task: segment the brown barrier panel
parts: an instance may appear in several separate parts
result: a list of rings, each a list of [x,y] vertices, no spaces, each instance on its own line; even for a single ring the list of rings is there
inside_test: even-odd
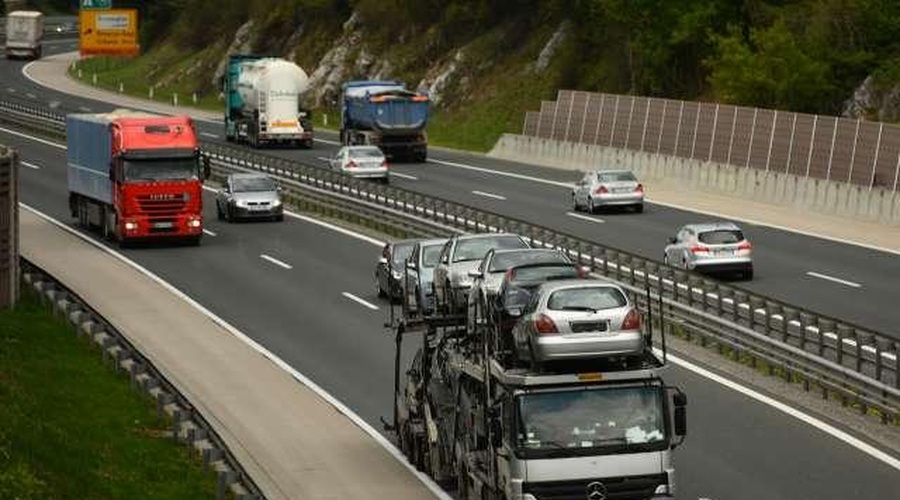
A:
[[[713,142],[713,136],[718,125],[718,112],[719,106],[716,104],[706,103],[702,103],[699,110],[699,118],[697,130],[692,147],[693,152],[692,157],[699,160],[708,161],[711,156],[711,146]]]
[[[637,151],[642,150],[642,138],[644,134],[646,124],[649,120],[648,109],[649,111],[649,99],[644,97],[635,97],[629,120],[629,124],[626,135],[625,148]]]
[[[649,152],[656,152],[657,145],[661,130],[661,118],[665,100],[651,97],[648,101],[648,112],[645,119],[646,127],[643,131],[641,150]]]
[[[736,120],[734,130],[734,135],[732,139],[727,162],[734,165],[743,166],[747,164],[754,119],[754,108],[738,107]]]
[[[593,144],[599,122],[600,108],[601,98],[599,94],[595,93],[588,93],[582,125],[577,138],[573,140],[584,143]]]
[[[540,112],[527,111],[525,116],[525,120],[522,134],[526,136],[537,136],[537,129],[540,116]]]
[[[789,163],[785,168],[785,172],[805,178],[806,167],[810,153],[810,147],[814,140],[816,117],[808,114],[797,114],[794,126],[793,140],[789,157]]]
[[[857,127],[860,122],[857,120],[843,118],[839,118],[837,122],[837,132],[834,136],[834,144],[826,175],[826,179],[846,182],[850,173],[850,166],[852,158],[854,144],[856,140]]]
[[[834,138],[838,120],[836,117],[831,117],[819,116],[817,122],[816,130],[814,136],[812,155],[808,164],[808,177],[821,179],[825,179],[828,173],[828,164],[831,152],[831,145]]]
[[[0,310],[12,307],[18,299],[18,216],[17,181],[18,159],[15,151],[0,145]]]
[[[609,146],[611,143],[611,135],[614,124],[616,108],[616,104],[618,96],[607,94],[601,95],[601,106],[600,121],[596,136],[594,143],[604,146]]]
[[[574,142],[580,142],[583,128],[586,118],[587,110],[587,103],[591,93],[578,91],[574,93],[571,99],[571,110],[567,119],[564,133],[563,140]]]
[[[771,154],[768,160],[768,170],[778,172],[784,172],[787,168],[789,156],[791,152],[791,143],[795,125],[796,113],[780,111],[776,113],[774,131],[772,135]]]
[[[572,92],[567,92],[565,99],[556,101],[556,108],[554,112],[552,132],[550,138],[554,140],[562,141],[564,137],[565,131],[567,125],[568,117],[570,116],[574,93]]]
[[[755,116],[753,125],[751,126],[752,134],[752,142],[750,145],[750,157],[747,166],[763,170],[765,170],[769,156],[770,143],[773,139],[772,134],[774,122],[775,114],[774,110],[762,109],[754,109]]]
[[[736,106],[723,104],[719,105],[718,114],[716,121],[715,134],[713,138],[712,151],[710,158],[711,161],[721,163],[727,163],[729,150],[732,143],[732,139],[735,128],[735,119],[737,110]]]
[[[665,155],[673,155],[675,150],[676,136],[677,136],[680,107],[681,101],[665,99],[663,113],[661,119],[661,133],[658,142],[657,153]]]
[[[616,121],[612,136],[612,146],[618,148],[627,148],[626,144],[629,122],[632,121],[633,111],[633,105],[635,101],[635,96],[622,96],[617,100]]]
[[[873,183],[874,187],[882,187],[894,191],[898,191],[898,172],[900,172],[900,126],[889,124],[884,124],[880,150]]]
[[[541,105],[540,116],[537,129],[537,137],[545,138],[549,138],[551,135],[553,123],[554,113],[556,105],[556,101],[542,101]]]
[[[845,178],[841,178],[835,179],[841,181],[847,181],[859,185],[869,187],[871,182],[877,148],[879,148],[879,131],[881,127],[881,123],[862,121],[859,125],[856,144],[852,152],[852,157],[851,170]]]

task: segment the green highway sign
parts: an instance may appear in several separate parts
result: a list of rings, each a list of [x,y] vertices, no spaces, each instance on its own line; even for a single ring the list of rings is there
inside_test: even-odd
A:
[[[80,5],[81,9],[88,10],[97,9],[95,10],[106,9],[112,9],[112,0],[80,0]]]

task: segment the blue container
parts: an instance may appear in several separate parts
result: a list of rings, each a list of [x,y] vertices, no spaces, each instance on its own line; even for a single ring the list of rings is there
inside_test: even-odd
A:
[[[110,177],[112,154],[111,133],[109,129],[110,121],[103,116],[86,114],[71,114],[66,116],[67,142],[67,174],[69,191],[112,205],[113,186]]]
[[[346,83],[343,87],[343,114],[344,128],[377,131],[387,135],[403,135],[419,133],[427,126],[429,103],[427,94],[408,91],[402,83],[393,81],[354,81]]]

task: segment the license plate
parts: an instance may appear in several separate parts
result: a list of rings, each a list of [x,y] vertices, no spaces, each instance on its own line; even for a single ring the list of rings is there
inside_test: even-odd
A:
[[[264,206],[251,206],[249,207],[251,211],[264,211],[268,209],[268,207]]]
[[[629,188],[618,188],[614,191],[617,193],[626,193],[631,191],[631,189]]]
[[[154,228],[171,228],[175,225],[172,222],[168,221],[163,221],[159,222],[154,222],[153,225]]]
[[[734,255],[734,251],[730,249],[720,249],[722,250],[718,250],[717,254],[720,255],[726,256],[730,256]]]

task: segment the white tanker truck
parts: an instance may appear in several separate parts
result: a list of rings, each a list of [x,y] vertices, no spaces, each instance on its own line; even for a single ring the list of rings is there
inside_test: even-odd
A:
[[[228,141],[245,142],[255,147],[271,144],[278,144],[313,147],[313,131],[310,112],[301,107],[300,97],[308,89],[308,76],[299,66],[285,59],[242,54],[234,54],[229,57],[229,63],[223,79],[223,90],[225,97],[225,136]]]

